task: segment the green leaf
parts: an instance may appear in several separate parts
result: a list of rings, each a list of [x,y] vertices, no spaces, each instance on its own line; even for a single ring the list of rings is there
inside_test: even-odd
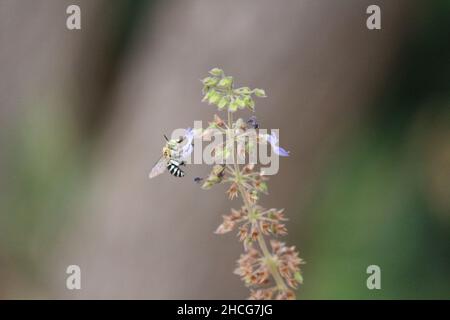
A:
[[[203,102],[208,100],[217,92],[213,89],[209,89],[204,96],[202,100]]]
[[[206,92],[202,100],[202,102],[209,100],[209,99],[211,96],[215,91],[214,89],[209,89],[204,92]]]
[[[215,89],[210,89],[208,92],[208,98],[209,98],[216,94],[217,93]]]
[[[246,105],[245,101],[243,100],[244,99],[238,98],[235,100],[237,104],[240,108],[244,108]]]
[[[210,96],[208,101],[209,101],[210,104],[217,104],[221,98],[222,97],[219,93],[214,91],[214,93]]]
[[[213,77],[207,77],[202,80],[202,81],[205,86],[215,86],[218,82],[219,80],[217,78]]]
[[[236,101],[234,101],[230,103],[229,107],[229,111],[233,112],[237,111],[238,107],[238,103],[237,105]]]
[[[218,106],[219,109],[223,109],[228,104],[229,100],[227,97],[221,97],[223,98],[219,101]]]
[[[266,97],[265,91],[262,89],[254,89],[254,94],[258,97]]]
[[[223,70],[219,68],[214,68],[210,70],[209,73],[214,76],[218,77],[223,75]]]
[[[253,99],[248,96],[244,99],[244,100],[247,108],[252,111],[254,111],[255,104],[253,100]]]

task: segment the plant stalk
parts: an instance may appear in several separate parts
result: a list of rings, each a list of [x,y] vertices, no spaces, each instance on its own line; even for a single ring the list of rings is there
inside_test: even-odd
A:
[[[247,215],[251,213],[253,209],[253,206],[249,200],[246,192],[241,182],[241,176],[240,167],[236,160],[235,148],[234,141],[234,132],[232,127],[233,123],[233,117],[232,112],[228,111],[228,139],[232,140],[233,146],[233,156],[234,174],[236,178],[237,183],[239,192],[244,202],[244,205],[247,211]],[[258,232],[257,241],[263,255],[264,259],[267,263],[270,272],[274,280],[279,291],[286,291],[287,287],[277,268],[276,264],[268,248],[258,224],[257,226]]]

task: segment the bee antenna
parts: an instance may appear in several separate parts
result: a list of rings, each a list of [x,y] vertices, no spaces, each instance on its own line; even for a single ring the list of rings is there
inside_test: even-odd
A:
[[[165,134],[163,135],[166,141],[168,142],[169,140]]]

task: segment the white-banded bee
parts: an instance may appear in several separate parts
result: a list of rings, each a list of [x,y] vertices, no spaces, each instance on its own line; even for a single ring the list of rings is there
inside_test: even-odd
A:
[[[167,164],[167,168],[170,174],[171,173],[173,176],[178,177],[184,177],[185,175],[184,171],[181,169],[180,168],[181,165],[185,165],[183,161],[181,162],[179,162],[176,160],[171,159]]]
[[[183,137],[179,139],[173,139],[169,140],[166,136],[164,136],[167,142],[162,151],[162,155],[158,161],[154,165],[149,175],[149,178],[153,178],[161,174],[166,170],[175,177],[185,177],[185,172],[179,167],[185,165],[184,159],[185,159],[191,154],[193,150],[192,143],[194,134],[192,129],[188,129]]]

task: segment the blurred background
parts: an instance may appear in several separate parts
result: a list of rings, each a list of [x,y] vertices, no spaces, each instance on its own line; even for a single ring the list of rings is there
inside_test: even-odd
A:
[[[291,156],[280,160],[280,173],[269,180],[269,196],[262,199],[264,206],[284,208],[289,219],[287,242],[296,246],[307,263],[303,268],[304,285],[298,290],[298,299],[381,299],[450,298],[450,2],[446,0],[423,1],[243,0],[222,1],[100,0],[0,0],[0,298],[33,298],[246,299],[248,291],[232,272],[242,249],[233,233],[222,236],[213,234],[223,215],[240,203],[228,201],[222,186],[204,192],[191,178],[207,174],[207,166],[188,166],[188,178],[177,180],[165,175],[149,181],[147,173],[160,155],[164,133],[192,125],[194,120],[210,120],[216,110],[201,102],[201,79],[214,66],[235,77],[238,85],[265,88],[269,98],[257,100],[256,114],[263,128],[280,128],[281,145],[291,151]],[[82,269],[82,291],[66,290],[66,268],[73,263]],[[66,9],[71,3],[81,6],[82,30],[68,31]],[[371,3],[381,6],[381,30],[366,29],[366,9]],[[366,267],[373,264],[381,266],[381,290],[366,289]]]

